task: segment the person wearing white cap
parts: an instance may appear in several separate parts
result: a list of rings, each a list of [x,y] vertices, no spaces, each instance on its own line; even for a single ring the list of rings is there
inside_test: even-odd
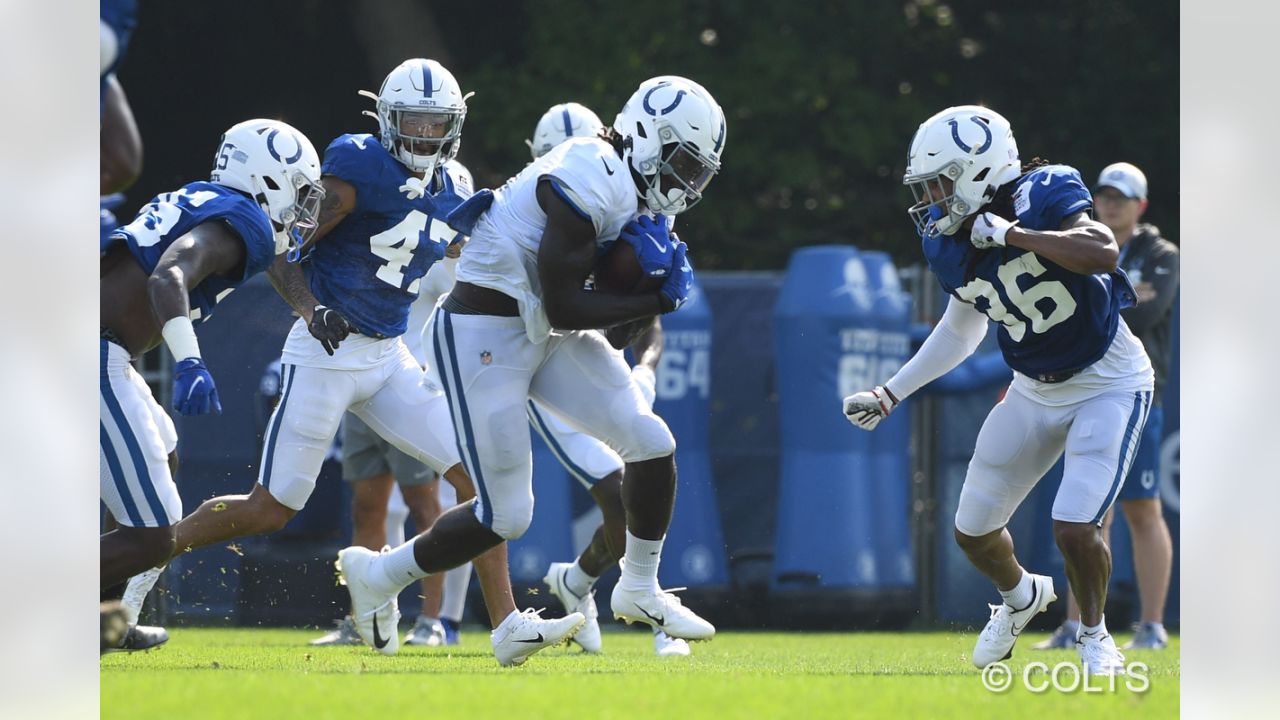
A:
[[[1156,226],[1138,222],[1148,206],[1147,179],[1140,169],[1124,161],[1104,167],[1093,190],[1097,218],[1111,229],[1120,247],[1119,265],[1134,283],[1139,303],[1121,312],[1123,318],[1144,345],[1155,370],[1155,394],[1131,469],[1118,498],[1130,528],[1141,608],[1141,621],[1135,625],[1135,636],[1124,648],[1167,648],[1168,639],[1162,622],[1171,573],[1173,550],[1171,536],[1163,516],[1158,484],[1160,452],[1163,434],[1162,390],[1167,376],[1171,351],[1170,337],[1172,308],[1179,286],[1179,254],[1177,246],[1162,237]],[[1073,645],[1080,611],[1074,597],[1069,598],[1067,618],[1048,640],[1034,646],[1039,649],[1068,648]],[[1103,530],[1109,544],[1112,511],[1105,518]]]

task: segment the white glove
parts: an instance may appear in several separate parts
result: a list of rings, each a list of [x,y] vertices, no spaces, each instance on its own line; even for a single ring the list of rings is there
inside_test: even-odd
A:
[[[1006,246],[1006,235],[1009,229],[1018,223],[1012,222],[990,212],[985,212],[975,218],[971,232],[971,242],[977,249],[986,249]]]
[[[654,371],[647,366],[643,365],[636,365],[631,372],[631,377],[640,390],[649,408],[652,409],[656,396],[656,377]]]
[[[859,392],[844,399],[844,412],[848,420],[857,427],[870,431],[876,427],[880,421],[889,415],[892,410],[899,402],[885,386],[878,386],[871,390]]]

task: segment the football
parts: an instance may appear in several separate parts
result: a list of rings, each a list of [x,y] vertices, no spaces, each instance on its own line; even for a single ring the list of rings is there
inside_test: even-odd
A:
[[[597,261],[594,272],[595,286],[602,291],[620,294],[640,294],[657,292],[665,282],[665,277],[651,277],[644,274],[632,245],[624,240],[618,240],[613,243]]]

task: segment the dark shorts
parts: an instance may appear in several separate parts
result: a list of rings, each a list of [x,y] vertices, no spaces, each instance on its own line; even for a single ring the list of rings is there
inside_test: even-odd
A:
[[[426,484],[435,480],[437,476],[429,467],[404,453],[382,438],[356,415],[349,413],[343,418],[342,431],[343,463],[343,480],[350,482],[362,481],[380,475],[390,473],[399,484],[409,486]]]
[[[1150,410],[1140,443],[1123,487],[1118,497],[1119,501],[1146,499],[1157,497],[1159,493],[1159,466],[1161,446],[1163,441],[1163,411],[1161,405],[1153,405]]]

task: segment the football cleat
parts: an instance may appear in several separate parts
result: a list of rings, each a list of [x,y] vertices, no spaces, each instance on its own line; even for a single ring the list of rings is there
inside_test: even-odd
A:
[[[1033,645],[1032,649],[1041,650],[1064,649],[1073,649],[1079,629],[1079,622],[1074,620],[1066,620],[1055,629],[1049,638]]]
[[[379,555],[366,547],[352,546],[339,551],[336,565],[341,583],[347,587],[351,601],[351,615],[356,631],[363,640],[377,651],[386,655],[395,655],[399,646],[398,625],[400,618],[397,594],[374,589],[369,577],[373,561]]]
[[[445,644],[449,646],[460,645],[460,622],[446,618],[441,618],[441,623],[445,631]]]
[[[100,655],[118,647],[124,642],[129,629],[127,618],[127,612],[119,601],[109,601],[100,603]]]
[[[170,638],[165,628],[138,625],[129,628],[122,641],[119,645],[107,649],[106,652],[132,652],[150,650],[166,643]]]
[[[672,593],[685,588],[674,588],[669,591],[654,587],[646,590],[626,590],[621,581],[614,586],[610,604],[615,617],[627,623],[642,622],[673,637],[688,640],[709,640],[714,637],[715,627],[681,604],[681,600]]]
[[[309,641],[309,645],[314,646],[360,645],[364,643],[356,630],[352,618],[349,615],[335,622],[335,629],[316,639]]]
[[[404,638],[404,644],[434,647],[439,647],[447,644],[446,631],[440,620],[419,614],[414,625]]]
[[[1077,641],[1076,646],[1080,656],[1083,670],[1090,675],[1120,675],[1126,673],[1124,662],[1126,657],[1116,647],[1113,637],[1104,630],[1094,635],[1082,634]]]
[[[602,642],[598,619],[598,611],[594,598],[594,592],[579,596],[570,589],[565,581],[566,573],[573,563],[552,563],[543,580],[553,594],[562,604],[566,612],[579,612],[585,617],[586,621],[581,629],[573,636],[572,641],[580,646],[585,652],[593,654],[601,652]]]
[[[657,630],[654,634],[655,649],[657,657],[689,656],[691,652],[688,642],[682,639],[669,637],[666,633]]]
[[[1123,649],[1164,649],[1168,647],[1168,635],[1163,626],[1157,623],[1142,622],[1133,624],[1135,635],[1130,641],[1123,645]]]
[[[990,605],[992,612],[989,620],[979,636],[971,658],[974,665],[979,668],[984,668],[993,663],[1009,658],[1018,637],[1036,614],[1043,612],[1056,597],[1051,577],[1031,574],[1033,591],[1031,602],[1024,608],[1017,609],[1011,608],[1008,604]]]
[[[582,613],[574,612],[563,618],[545,619],[540,617],[540,611],[527,609],[523,611],[512,611],[491,634],[491,640],[495,655],[500,665],[505,667],[522,665],[531,655],[545,648],[566,642],[582,627],[586,620]]]

